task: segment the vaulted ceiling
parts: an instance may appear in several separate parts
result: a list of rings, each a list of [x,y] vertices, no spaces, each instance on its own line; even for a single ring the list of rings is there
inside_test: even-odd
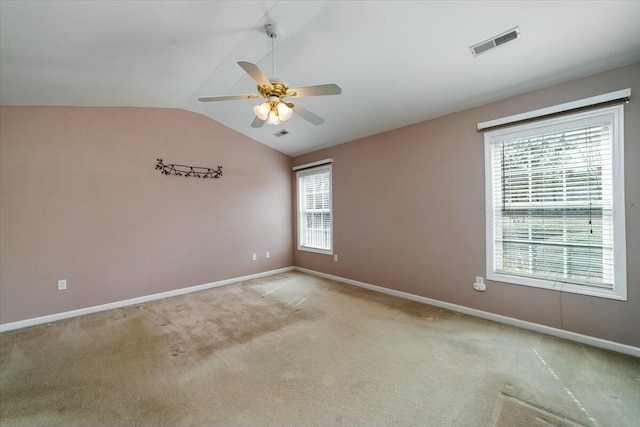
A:
[[[42,1],[0,1],[0,105],[116,106],[179,108],[195,111],[286,154],[295,155],[375,134],[557,83],[640,61],[640,2],[636,1],[474,1]],[[281,29],[276,44],[277,75],[292,87],[336,83],[343,89],[342,95],[298,98],[295,102],[327,120],[317,127],[297,116],[280,125],[252,128],[254,99],[201,104],[199,96],[257,93],[256,84],[237,64],[238,60],[255,63],[270,77],[272,68],[271,41],[265,33],[264,24],[276,22]],[[522,38],[474,58],[469,47],[518,26]],[[273,135],[284,128],[290,133],[280,138]]]

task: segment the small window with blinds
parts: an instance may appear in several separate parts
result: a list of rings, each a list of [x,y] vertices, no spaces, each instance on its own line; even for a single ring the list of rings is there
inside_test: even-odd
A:
[[[331,164],[310,169],[297,171],[298,207],[298,249],[327,254],[332,254],[332,205]]]
[[[486,189],[487,277],[491,280],[622,300],[626,300],[626,268],[623,173],[623,106],[621,105],[485,132]]]

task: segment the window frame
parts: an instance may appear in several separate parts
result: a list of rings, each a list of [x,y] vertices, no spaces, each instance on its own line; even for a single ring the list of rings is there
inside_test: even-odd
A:
[[[332,163],[309,168],[301,169],[296,172],[297,216],[297,250],[328,255],[333,255],[333,240],[334,236],[333,219],[333,196]],[[300,179],[306,176],[318,174],[329,172],[329,212],[330,216],[329,235],[329,249],[325,249],[311,246],[304,245],[302,240],[303,236],[302,216],[305,212],[302,205],[303,198],[301,193],[302,189],[300,185]]]
[[[624,105],[618,105],[538,120],[485,132],[484,137],[485,172],[485,185],[486,275],[488,280],[592,296],[627,301],[626,264],[626,251],[624,185]],[[589,119],[600,116],[610,116],[612,135],[611,154],[612,184],[613,256],[613,289],[602,289],[581,284],[506,273],[496,271],[495,261],[496,253],[495,248],[494,223],[495,219],[493,185],[494,178],[492,157],[493,140],[497,138],[506,139],[508,135],[513,139],[524,138],[544,134],[544,128],[566,125],[576,120]]]

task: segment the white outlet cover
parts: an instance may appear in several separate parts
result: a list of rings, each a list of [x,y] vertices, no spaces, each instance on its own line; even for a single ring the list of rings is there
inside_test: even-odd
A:
[[[486,290],[486,285],[485,283],[477,282],[473,284],[473,289],[481,292]]]

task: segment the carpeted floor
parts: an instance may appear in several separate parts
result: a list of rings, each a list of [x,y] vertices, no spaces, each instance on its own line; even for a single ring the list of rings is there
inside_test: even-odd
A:
[[[640,359],[627,356],[368,291],[296,272],[292,272],[191,294],[0,334],[0,426],[218,426],[355,426],[420,426],[569,427],[582,426],[619,427],[640,425]]]

